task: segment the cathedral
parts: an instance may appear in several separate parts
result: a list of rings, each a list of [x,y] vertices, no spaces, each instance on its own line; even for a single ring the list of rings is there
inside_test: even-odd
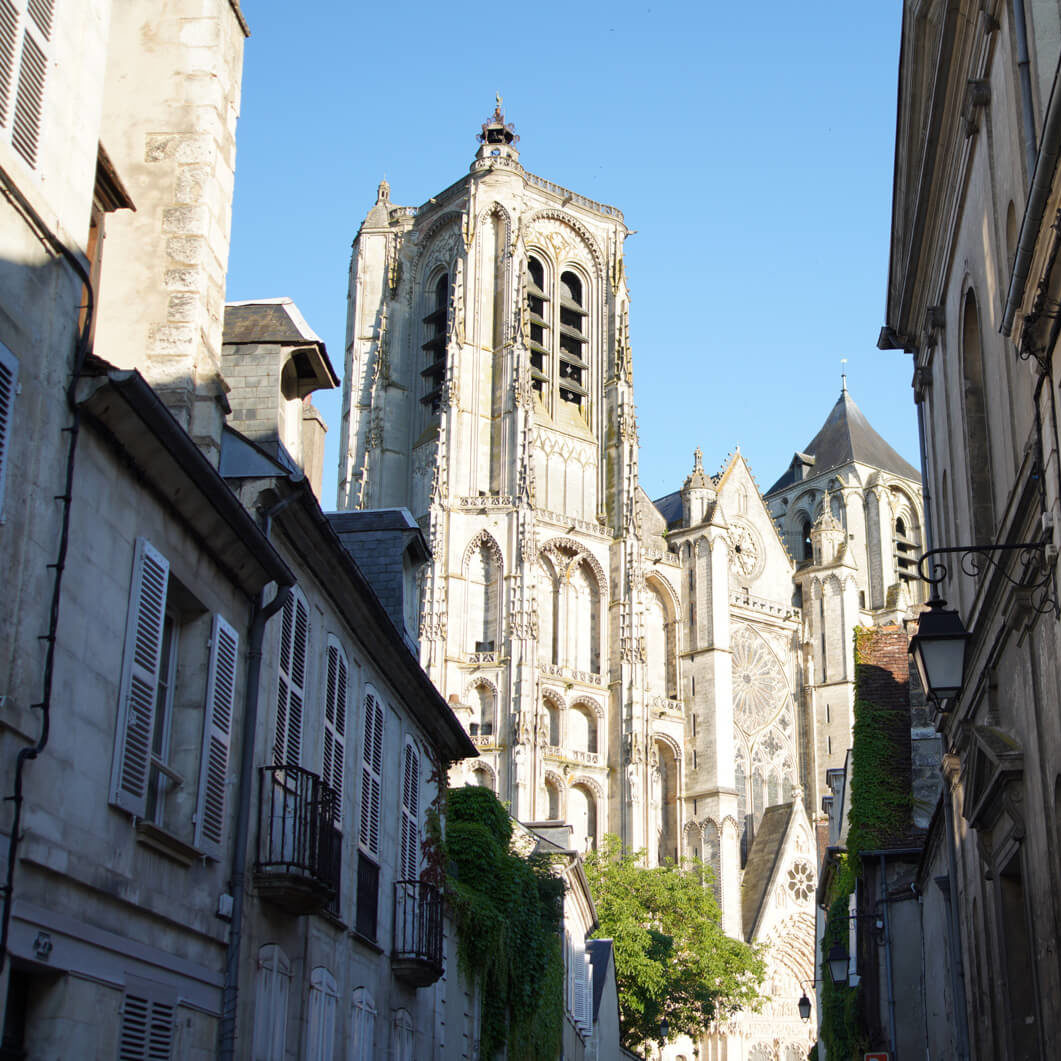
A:
[[[407,508],[425,531],[432,552],[418,595],[421,663],[462,720],[481,755],[455,769],[452,782],[489,785],[523,823],[566,821],[578,849],[596,846],[606,832],[618,834],[628,849],[645,849],[650,863],[696,855],[712,868],[725,929],[732,936],[767,945],[769,999],[759,1013],[741,1013],[700,1044],[703,1059],[805,1058],[816,1025],[800,1022],[795,1002],[805,990],[813,996],[816,834],[830,770],[844,766],[854,709],[852,627],[895,621],[919,601],[915,562],[921,550],[920,476],[868,423],[845,387],[819,432],[764,495],[739,449],[711,475],[698,449],[679,489],[654,501],[641,489],[622,212],[525,171],[500,103],[483,127],[470,172],[418,207],[394,205],[385,180],[354,241],[350,271],[339,478],[340,509]]]

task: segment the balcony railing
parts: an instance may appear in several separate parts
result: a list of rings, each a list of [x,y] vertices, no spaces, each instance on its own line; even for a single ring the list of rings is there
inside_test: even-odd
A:
[[[443,970],[443,907],[441,891],[434,885],[419,881],[406,880],[395,883],[394,934],[391,962],[394,974],[410,986],[424,987],[434,983],[441,977]]]
[[[285,765],[260,768],[259,833],[258,857],[255,867],[255,883],[260,894],[294,914],[316,913],[330,904],[338,893],[340,883],[341,835],[335,825],[338,806],[338,795],[316,775],[297,766]]]

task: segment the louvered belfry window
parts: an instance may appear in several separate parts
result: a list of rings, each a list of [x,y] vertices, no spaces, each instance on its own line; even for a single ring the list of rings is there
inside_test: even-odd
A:
[[[0,124],[15,149],[30,166],[36,166],[39,146],[40,128],[55,0],[0,0]]]
[[[273,762],[275,766],[300,765],[307,654],[309,630],[309,612],[304,598],[295,589],[283,607],[280,635],[280,652]]]
[[[423,318],[424,338],[422,349],[425,356],[425,365],[420,374],[424,384],[421,403],[428,408],[432,417],[440,414],[441,390],[446,368],[446,350],[447,336],[446,331],[450,290],[448,274],[442,274],[437,281],[431,298],[432,310]]]
[[[411,742],[407,742],[404,749],[402,788],[402,808],[400,850],[400,880],[417,880],[419,876],[420,850],[419,811],[420,767],[419,755]]]
[[[328,647],[324,737],[323,780],[336,792],[335,826],[341,829],[342,823],[346,723],[349,669],[346,657],[342,649],[334,639],[330,639]]]
[[[0,343],[0,520],[4,514],[4,505],[6,472],[10,443],[18,374],[18,361],[4,345]]]
[[[550,329],[547,308],[549,297],[545,290],[546,284],[544,267],[538,259],[529,257],[527,267],[527,305],[529,329],[529,345],[531,365],[532,386],[540,395],[548,388],[551,359],[549,340]]]
[[[362,773],[359,840],[363,850],[378,858],[380,843],[380,818],[381,812],[384,714],[382,705],[376,695],[370,691],[365,698],[364,740],[362,754]]]

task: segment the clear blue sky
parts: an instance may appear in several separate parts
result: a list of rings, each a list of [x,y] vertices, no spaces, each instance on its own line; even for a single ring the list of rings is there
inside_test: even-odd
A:
[[[698,444],[711,471],[739,444],[765,490],[816,432],[839,395],[841,358],[847,358],[848,388],[872,424],[916,467],[918,455],[908,356],[874,349],[885,309],[900,3],[685,3],[447,4],[243,1],[253,36],[246,42],[228,299],[291,296],[326,343],[336,369],[342,371],[350,244],[384,174],[397,204],[418,205],[465,173],[477,146],[474,138],[500,90],[527,169],[582,194],[618,206],[635,233],[626,243],[643,486],[653,498],[680,486]],[[340,403],[338,391],[314,396],[330,427],[325,463],[324,507],[334,507]]]

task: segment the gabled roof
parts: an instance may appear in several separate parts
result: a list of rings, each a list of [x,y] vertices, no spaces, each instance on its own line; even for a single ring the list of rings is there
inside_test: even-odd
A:
[[[808,455],[813,457],[813,476],[855,461],[919,482],[921,478],[920,473],[894,450],[870,424],[845,387],[822,427],[810,442],[800,451],[796,453],[788,469],[767,492],[767,497],[799,481],[796,469],[797,463],[806,464]]]

